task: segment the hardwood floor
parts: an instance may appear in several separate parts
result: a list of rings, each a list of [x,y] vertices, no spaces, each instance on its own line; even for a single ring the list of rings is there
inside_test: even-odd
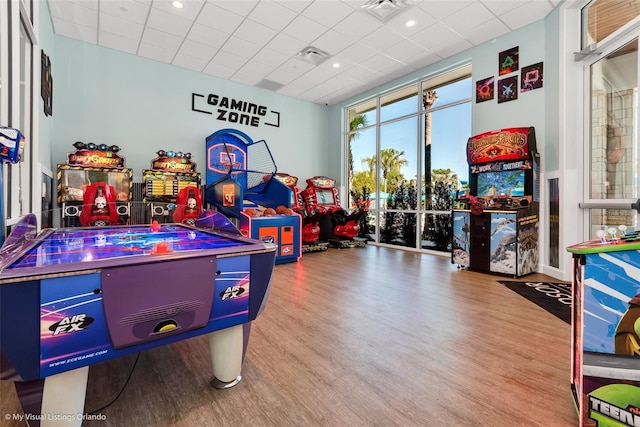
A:
[[[570,326],[496,282],[506,277],[458,270],[448,258],[370,246],[305,254],[300,262],[276,266],[270,296],[265,310],[253,323],[241,381],[236,387],[220,391],[208,386],[212,376],[206,337],[198,337],[141,353],[130,381],[120,397],[100,413],[107,419],[84,422],[88,427],[155,426],[417,426],[439,427],[476,426],[507,427],[522,426],[561,427],[579,424],[570,393]],[[130,372],[136,357],[132,355],[91,366],[85,408],[88,412],[100,408],[116,396]],[[24,422],[5,420],[5,414],[21,413],[12,382],[0,382],[0,426],[25,426]],[[512,280],[553,280],[543,275],[535,274]]]

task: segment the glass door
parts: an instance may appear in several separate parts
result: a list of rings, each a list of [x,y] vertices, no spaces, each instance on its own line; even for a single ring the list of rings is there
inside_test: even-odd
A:
[[[606,48],[594,55],[594,59],[585,63],[585,80],[590,83],[590,102],[588,114],[589,147],[585,157],[585,170],[589,171],[585,191],[585,202],[581,206],[587,209],[588,215],[586,234],[591,238],[595,238],[599,229],[608,234],[619,234],[627,230],[638,230],[638,211],[631,208],[638,202],[638,169],[639,161],[638,138],[638,120],[639,116],[638,103],[638,32],[635,34],[629,34],[617,43]]]

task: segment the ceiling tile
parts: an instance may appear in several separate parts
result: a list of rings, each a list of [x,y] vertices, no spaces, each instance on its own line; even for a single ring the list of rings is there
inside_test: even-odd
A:
[[[123,0],[112,0],[108,1],[102,1],[100,4],[100,15],[109,15],[116,18],[136,23],[142,25],[144,25],[147,19],[150,9],[149,5],[145,5],[139,2]]]
[[[205,64],[217,53],[218,49],[217,48],[202,44],[192,40],[185,40],[182,44],[180,48],[178,53],[198,58],[201,58],[206,61]]]
[[[171,64],[199,72],[203,70],[208,63],[210,57],[198,56],[193,56],[187,53],[181,49],[175,56]]]
[[[438,20],[441,20],[470,5],[479,2],[476,0],[431,0],[419,2],[415,6],[420,8]]]
[[[86,5],[79,4],[68,1],[61,1],[59,2],[54,2],[55,6],[50,9],[51,11],[52,18],[60,19],[65,21],[72,22],[78,25],[91,28],[97,28],[98,20],[98,13],[96,8],[86,7],[94,3],[89,3]]]
[[[147,23],[147,27],[162,31],[171,34],[181,37],[185,37],[192,25],[191,21],[160,10],[156,8],[152,8],[149,14],[149,17]]]
[[[95,28],[91,27],[87,27],[75,24],[75,23],[58,19],[53,19],[53,26],[56,34],[93,44],[97,44],[97,33]]]
[[[292,21],[289,25],[282,30],[282,33],[290,36],[296,39],[309,43],[316,39],[326,32],[328,28],[309,19],[303,16],[299,16]]]
[[[143,34],[142,43],[164,48],[164,49],[176,52],[182,43],[183,39],[177,36],[170,34],[148,27],[147,27]]]
[[[461,29],[459,31],[462,36],[467,40],[473,40],[473,44],[477,45],[498,37],[507,33],[511,30],[499,19],[493,19],[484,23],[474,27]]]
[[[481,2],[475,2],[470,5],[448,16],[442,20],[443,23],[453,30],[459,33],[465,29],[474,27],[490,20],[495,17]]]
[[[371,33],[366,37],[360,40],[360,42],[368,46],[381,51],[390,47],[406,39],[405,38],[387,27],[380,27]]]
[[[326,27],[331,27],[343,20],[350,14],[354,12],[352,8],[338,1],[317,1],[312,3],[303,11],[302,15]]]
[[[183,7],[181,8],[177,8],[172,5],[173,1],[169,0],[165,0],[157,1],[157,0],[152,3],[152,8],[165,12],[178,18],[187,20],[191,22],[197,17],[206,1],[204,0],[181,0]]]
[[[285,28],[288,24],[296,18],[296,13],[291,10],[272,1],[260,1],[248,16],[248,18],[261,23],[266,26],[275,30],[280,31]]]
[[[511,1],[497,0],[483,0],[482,3],[493,13],[497,16],[501,15],[525,4],[529,1],[525,0],[515,0]]]
[[[175,51],[171,50],[165,49],[161,47],[143,42],[138,49],[138,55],[147,58],[166,63],[171,63],[175,55]]]
[[[347,37],[333,30],[329,30],[318,38],[312,42],[312,45],[332,55],[333,55],[344,50],[348,47],[354,44],[354,41]]]
[[[218,7],[234,13],[240,16],[247,16],[251,11],[258,3],[258,0],[244,0],[240,1],[236,0],[208,0],[208,2],[213,4]]]
[[[302,12],[313,3],[313,0],[275,0],[276,3],[289,9],[295,12],[298,14]]]
[[[220,50],[231,52],[240,57],[247,59],[252,57],[261,49],[260,45],[244,40],[238,37],[232,36],[225,43]]]
[[[333,27],[334,30],[351,38],[357,41],[365,37],[378,28],[382,26],[381,22],[363,12],[359,12],[357,13],[352,13]]]
[[[115,34],[107,33],[109,32],[100,31],[98,36],[99,38],[99,45],[104,47],[113,49],[125,52],[132,54],[136,54],[138,47],[139,41],[134,39]]]
[[[200,24],[217,30],[221,32],[229,34],[233,33],[243,20],[243,17],[234,13],[216,6],[215,4],[208,3],[203,6],[201,13],[197,17],[196,22]]]
[[[195,23],[187,35],[186,39],[216,48],[221,48],[230,36],[215,29],[196,23]]]
[[[502,15],[501,18],[512,31],[544,18],[552,9],[551,5],[547,2],[541,2],[543,1],[536,2],[532,1],[525,4]]]
[[[100,13],[99,26],[101,32],[105,32],[138,41],[141,37],[144,29],[143,25],[121,19],[114,16]]]
[[[258,44],[263,44],[274,38],[277,33],[278,32],[258,22],[246,18],[238,27],[235,33],[236,36],[247,41]]]
[[[307,43],[301,41],[293,38],[285,34],[280,33],[270,41],[266,45],[266,47],[275,51],[291,57],[295,55],[305,47],[307,46]]]

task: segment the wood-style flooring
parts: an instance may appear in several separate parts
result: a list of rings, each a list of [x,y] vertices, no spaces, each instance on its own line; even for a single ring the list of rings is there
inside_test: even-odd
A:
[[[537,273],[516,279],[457,269],[448,258],[369,245],[363,248],[336,249],[304,255],[300,262],[276,265],[266,310],[253,322],[240,384],[228,390],[215,390],[208,384],[212,377],[207,338],[203,336],[142,352],[127,387],[115,402],[99,412],[105,420],[84,422],[86,427],[301,426],[341,426],[513,427],[517,426],[564,427],[579,424],[570,393],[570,326],[497,282],[501,280],[544,281],[553,279]],[[103,407],[119,393],[136,359],[136,354],[91,366],[85,408],[89,412]],[[26,426],[25,422],[5,420],[6,414],[21,413],[12,382],[0,382],[0,426]]]

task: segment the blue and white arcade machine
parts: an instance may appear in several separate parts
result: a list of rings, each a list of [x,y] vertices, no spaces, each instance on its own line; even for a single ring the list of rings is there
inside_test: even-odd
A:
[[[4,195],[3,191],[4,187],[3,176],[3,171],[4,163],[17,163],[21,160],[24,148],[25,139],[23,134],[17,129],[9,127],[0,126],[0,213],[2,213],[0,220],[0,244],[3,244],[4,237],[5,220],[6,216],[4,212],[5,208],[3,204],[4,199]]]

